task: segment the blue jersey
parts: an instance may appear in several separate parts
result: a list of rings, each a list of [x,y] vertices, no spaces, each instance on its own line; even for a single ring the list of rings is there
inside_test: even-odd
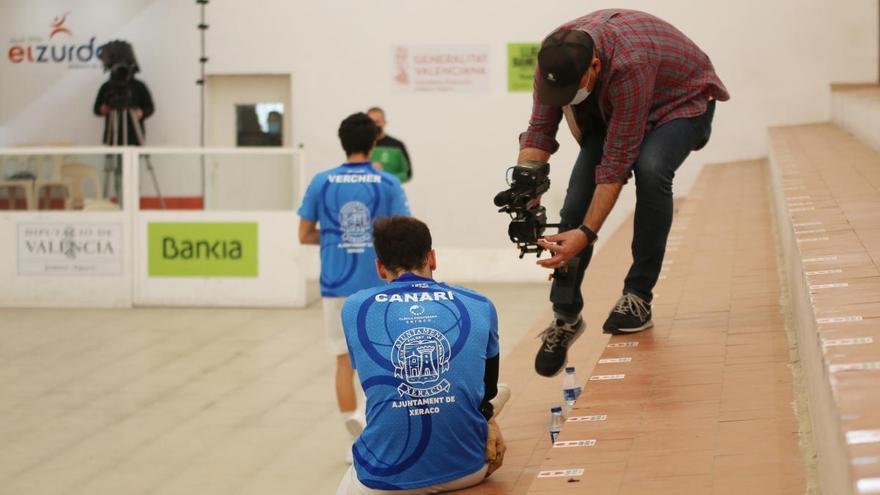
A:
[[[376,273],[372,223],[376,218],[397,215],[410,216],[406,197],[398,179],[391,174],[375,170],[370,162],[354,162],[317,174],[309,184],[298,213],[301,218],[311,221],[317,221],[320,226],[320,252],[321,268],[320,279],[321,295],[327,297],[344,297],[363,289],[385,284]]]
[[[388,285],[364,290],[349,297],[343,305],[342,320],[352,366],[356,368],[366,396],[366,428],[352,447],[355,471],[360,482],[370,488],[390,490],[419,488],[453,480],[481,470],[484,463],[488,423],[478,409],[485,395],[484,377],[486,360],[499,354],[497,315],[493,304],[483,296],[467,289],[451,286],[411,274],[406,274]]]

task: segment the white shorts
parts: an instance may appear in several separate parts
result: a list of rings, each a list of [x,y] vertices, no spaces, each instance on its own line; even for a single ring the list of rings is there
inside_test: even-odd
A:
[[[322,297],[322,306],[327,347],[334,356],[338,356],[348,354],[348,350],[344,334],[341,317],[341,311],[345,298],[341,297]]]
[[[486,478],[486,474],[488,467],[484,466],[483,468],[475,472],[460,478],[444,483],[416,489],[406,490],[392,490],[394,491],[372,489],[362,484],[357,478],[354,467],[350,467],[344,476],[337,490],[336,495],[419,495],[434,494],[463,489],[479,484]]]

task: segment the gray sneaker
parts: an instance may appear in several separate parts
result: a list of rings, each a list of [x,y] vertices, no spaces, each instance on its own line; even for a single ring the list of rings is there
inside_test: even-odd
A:
[[[651,304],[647,301],[636,295],[631,293],[624,293],[613,308],[603,326],[603,332],[618,335],[639,332],[647,329],[653,326],[652,317]]]
[[[535,358],[535,369],[538,374],[547,377],[556,376],[563,368],[567,361],[567,350],[583,332],[586,326],[581,317],[574,323],[567,323],[559,319],[554,319],[548,327],[540,335],[542,339],[542,344]]]

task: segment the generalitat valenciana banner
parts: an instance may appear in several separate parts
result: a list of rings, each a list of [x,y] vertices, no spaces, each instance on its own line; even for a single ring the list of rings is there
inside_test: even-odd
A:
[[[490,90],[490,57],[488,45],[467,45],[451,44],[449,45],[398,45],[393,47],[392,83],[396,92],[481,92]]]

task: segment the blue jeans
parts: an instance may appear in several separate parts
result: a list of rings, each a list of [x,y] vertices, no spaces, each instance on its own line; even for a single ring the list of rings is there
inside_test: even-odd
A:
[[[672,189],[675,173],[691,151],[701,149],[709,140],[715,104],[713,99],[704,114],[692,118],[672,120],[656,128],[646,135],[640,147],[639,154],[632,169],[635,177],[636,191],[636,202],[633,239],[631,248],[633,261],[624,283],[624,293],[633,293],[649,301],[653,298],[652,290],[658,279],[673,218],[673,198]],[[577,228],[582,223],[596,187],[595,178],[596,166],[601,162],[605,138],[604,127],[592,124],[592,130],[584,135],[581,150],[572,171],[561,214],[561,231]],[[565,270],[556,270],[550,298],[557,318],[568,320],[576,319],[584,305],[581,288],[585,273],[594,249],[591,245],[570,261]]]

